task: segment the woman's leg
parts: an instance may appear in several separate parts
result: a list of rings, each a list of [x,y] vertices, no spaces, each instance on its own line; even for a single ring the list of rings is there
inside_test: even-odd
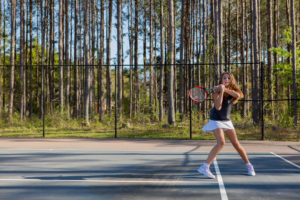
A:
[[[234,147],[240,155],[244,161],[245,163],[249,163],[249,161],[245,150],[240,144],[237,137],[235,130],[233,129],[234,130],[229,130],[225,131],[225,133]]]
[[[214,159],[216,156],[221,150],[225,144],[224,133],[222,129],[215,129],[213,132],[217,141],[217,143],[212,149],[210,152],[206,161],[207,164],[211,164]]]

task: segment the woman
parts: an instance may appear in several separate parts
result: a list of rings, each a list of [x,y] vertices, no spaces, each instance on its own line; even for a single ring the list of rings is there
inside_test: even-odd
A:
[[[237,137],[235,130],[232,123],[230,119],[230,115],[232,104],[236,104],[239,99],[244,97],[243,93],[240,90],[232,73],[226,72],[221,75],[219,85],[214,87],[214,92],[213,96],[214,106],[210,112],[210,121],[201,129],[205,132],[213,131],[215,138],[216,136],[217,143],[210,152],[206,161],[197,171],[210,178],[216,178],[211,172],[209,168],[212,162],[223,147],[225,143],[224,134],[225,133],[231,142],[232,144],[246,164],[246,167],[248,171],[248,175],[255,176],[255,172],[253,166],[249,161],[246,153],[244,149],[240,144]]]

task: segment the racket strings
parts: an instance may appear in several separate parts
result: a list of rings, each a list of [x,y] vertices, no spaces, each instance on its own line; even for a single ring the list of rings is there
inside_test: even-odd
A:
[[[205,100],[206,98],[206,93],[203,89],[199,88],[192,88],[190,91],[191,97],[195,100],[201,102]]]

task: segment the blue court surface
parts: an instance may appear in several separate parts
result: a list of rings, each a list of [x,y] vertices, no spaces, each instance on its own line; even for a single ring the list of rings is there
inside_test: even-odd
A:
[[[0,200],[101,200],[134,199],[138,200],[149,199],[184,199],[235,200],[249,199],[292,200],[300,200],[300,167],[298,162],[300,157],[299,153],[280,155],[270,152],[248,153],[249,158],[255,168],[257,175],[253,177],[247,176],[245,165],[239,155],[234,152],[221,152],[211,166],[211,171],[216,175],[216,179],[211,180],[199,174],[196,170],[206,159],[208,152],[140,151],[113,151],[91,150],[33,149],[1,149],[0,154]]]

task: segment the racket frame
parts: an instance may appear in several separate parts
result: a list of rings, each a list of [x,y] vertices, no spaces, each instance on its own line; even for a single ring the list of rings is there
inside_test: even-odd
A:
[[[201,86],[196,86],[190,89],[189,90],[188,92],[189,96],[191,99],[192,100],[197,103],[200,103],[206,101],[208,97],[208,93],[207,90],[214,90],[212,89],[205,88]],[[199,101],[193,98],[192,99],[191,90],[194,88],[199,88],[203,90],[204,90],[204,91],[206,94],[206,96],[204,100],[203,101]]]

